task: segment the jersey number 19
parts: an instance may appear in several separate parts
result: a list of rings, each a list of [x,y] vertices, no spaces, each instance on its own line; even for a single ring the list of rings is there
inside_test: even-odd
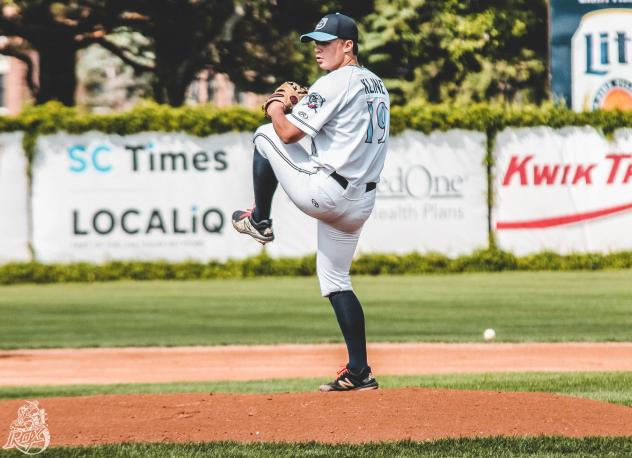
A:
[[[388,135],[389,115],[389,111],[384,102],[380,101],[375,110],[374,105],[374,101],[367,101],[368,109],[370,117],[366,137],[365,143],[372,143],[376,137],[378,143],[384,143]]]

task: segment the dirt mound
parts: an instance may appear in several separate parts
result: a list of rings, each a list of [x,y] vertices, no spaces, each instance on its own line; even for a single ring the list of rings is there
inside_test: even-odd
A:
[[[0,351],[0,385],[11,386],[82,384],[147,383],[224,380],[247,380],[281,378],[330,377],[340,365],[347,361],[345,345],[263,345],[259,346],[228,346],[206,347],[69,349]],[[403,344],[372,344],[368,347],[370,363],[376,375],[388,375],[525,371],[632,371],[632,343],[552,343],[498,344],[430,344],[407,343]]]
[[[542,393],[513,393],[427,389],[401,389],[348,393],[294,393],[258,395],[217,394],[117,395],[41,399],[39,404],[47,411],[52,446],[131,442],[177,442],[234,440],[242,442],[265,441],[301,442],[314,440],[329,443],[355,443],[406,439],[423,440],[451,437],[554,435],[573,437],[592,436],[632,436],[632,409],[602,402]],[[10,425],[23,401],[2,401],[0,405],[0,425]]]

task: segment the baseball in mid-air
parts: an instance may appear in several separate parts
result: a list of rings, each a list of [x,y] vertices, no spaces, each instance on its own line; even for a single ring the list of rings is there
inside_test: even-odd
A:
[[[486,328],[483,334],[483,337],[485,341],[491,341],[495,339],[496,335],[496,333],[494,329],[488,328],[487,330]]]

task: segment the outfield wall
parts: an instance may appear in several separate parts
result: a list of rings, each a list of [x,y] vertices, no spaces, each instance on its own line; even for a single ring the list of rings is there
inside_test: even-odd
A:
[[[490,234],[499,248],[520,256],[547,250],[562,253],[612,252],[632,249],[632,128],[617,129],[609,139],[591,127],[550,128],[546,127],[507,128],[490,138],[485,133],[460,129],[425,134],[407,129],[391,137],[386,164],[378,187],[375,211],[365,227],[357,249],[359,254],[382,253],[435,252],[454,257],[489,247]],[[47,263],[60,262],[127,260],[220,260],[245,258],[258,254],[262,248],[231,229],[230,216],[233,210],[247,206],[253,202],[251,173],[252,157],[251,133],[226,133],[200,137],[183,133],[147,132],[129,135],[116,135],[93,131],[77,134],[60,133],[38,135],[33,151],[30,186],[21,133],[3,134],[0,140],[0,262],[30,260],[32,246],[35,260]],[[313,253],[316,248],[316,226],[311,219],[299,213],[280,187],[272,209],[277,240],[266,248],[268,255],[294,257]],[[487,166],[490,156],[495,166]]]
[[[28,165],[22,146],[23,134],[18,132],[0,134],[0,262],[25,261],[30,260],[28,214],[29,214],[28,183],[27,173]]]

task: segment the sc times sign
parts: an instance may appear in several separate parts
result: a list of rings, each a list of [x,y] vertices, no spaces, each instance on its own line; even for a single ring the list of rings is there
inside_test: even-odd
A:
[[[632,0],[550,0],[550,14],[551,86],[555,98],[564,101],[576,111],[588,111],[598,109],[613,109],[632,110]]]

